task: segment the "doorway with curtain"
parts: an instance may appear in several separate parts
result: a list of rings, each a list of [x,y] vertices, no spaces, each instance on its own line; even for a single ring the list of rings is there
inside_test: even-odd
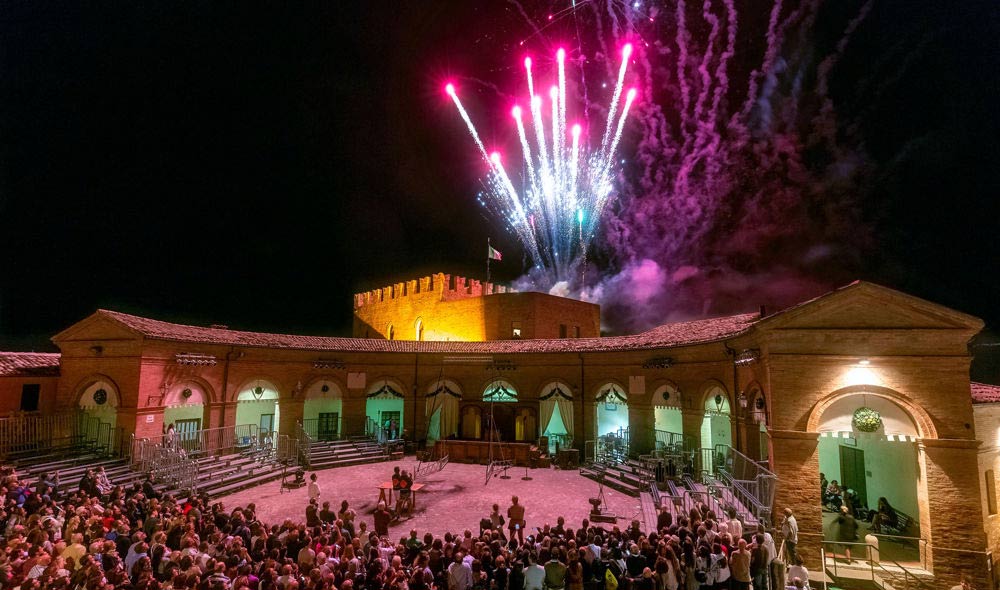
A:
[[[572,447],[573,441],[574,423],[573,398],[569,387],[561,383],[553,382],[543,388],[539,400],[539,422],[542,436],[548,437],[548,453],[554,453],[560,448]]]
[[[462,398],[460,387],[454,382],[443,378],[430,385],[425,396],[425,414],[427,421],[426,445],[431,446],[438,440],[445,439],[458,434],[459,426],[459,404]]]

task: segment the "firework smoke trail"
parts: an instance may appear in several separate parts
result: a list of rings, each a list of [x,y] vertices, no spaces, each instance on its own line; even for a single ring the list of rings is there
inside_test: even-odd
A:
[[[621,113],[609,121],[609,136],[605,145],[592,152],[588,149],[581,125],[574,124],[567,139],[565,50],[557,51],[557,85],[552,86],[549,95],[551,144],[546,143],[542,96],[535,94],[530,60],[524,60],[529,83],[529,98],[536,146],[531,144],[520,107],[515,105],[512,110],[527,175],[522,192],[518,191],[506,170],[498,152],[488,155],[475,127],[463,106],[453,84],[448,84],[446,88],[481,153],[490,165],[490,175],[487,181],[490,197],[525,247],[534,267],[557,279],[569,277],[575,264],[586,251],[587,243],[593,236],[604,209],[613,195],[613,181],[617,174],[615,155],[637,92],[631,88],[626,94],[623,105],[612,104],[611,111]],[[625,46],[619,79],[623,83],[631,49]],[[619,88],[615,102],[622,100]]]
[[[640,329],[673,317],[742,310],[750,293],[763,302],[817,294],[809,288],[836,280],[828,274],[840,228],[858,228],[854,195],[847,190],[866,169],[856,165],[860,148],[844,147],[826,82],[842,54],[850,49],[850,34],[864,23],[871,0],[850,0],[863,8],[847,23],[831,57],[813,41],[813,25],[824,0],[774,1],[756,31],[742,23],[735,0],[678,0],[667,4],[654,0],[592,0],[573,8],[574,60],[590,79],[606,80],[610,100],[605,126],[584,127],[578,149],[564,126],[557,138],[543,138],[540,109],[532,109],[534,134],[526,128],[521,151],[529,144],[539,190],[525,177],[526,193],[540,193],[538,208],[550,200],[554,221],[534,208],[527,213],[538,221],[537,236],[554,236],[553,242],[538,241],[546,265],[551,264],[550,244],[559,252],[558,273],[531,273],[522,288],[547,289],[602,303],[602,316],[611,331]],[[574,253],[593,253],[602,273],[566,274],[567,221],[573,218]],[[635,155],[623,165],[610,155],[634,131],[641,132]],[[609,47],[634,47],[626,63],[616,64]],[[643,97],[641,105],[629,104],[625,91],[637,86]],[[537,37],[549,32],[548,27],[537,27],[522,13]],[[836,177],[844,170],[856,171],[852,181]],[[556,99],[566,100],[567,91],[559,84]],[[601,142],[587,151],[587,135]],[[578,206],[567,184],[579,188]],[[821,158],[805,159],[807,149]],[[552,119],[567,121],[561,110]],[[833,194],[823,187],[840,186]]]
[[[606,128],[602,139],[601,146],[603,150],[607,153],[607,146],[616,114],[617,109],[617,105],[620,99],[629,58],[633,49],[631,44],[625,44],[622,49],[623,60],[620,67],[607,118]]]

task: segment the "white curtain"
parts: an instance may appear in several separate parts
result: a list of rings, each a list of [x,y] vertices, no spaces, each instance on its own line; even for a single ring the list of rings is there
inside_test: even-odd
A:
[[[441,405],[440,430],[443,439],[458,432],[459,416],[459,407],[458,398],[446,393],[442,393],[437,396],[443,398]]]
[[[442,391],[426,398],[426,416],[428,419],[436,413],[440,409],[439,431],[439,435],[442,439],[457,433],[459,420],[458,411],[458,399],[448,393]]]
[[[428,396],[425,401],[425,416],[428,420],[428,429],[427,438],[429,443],[432,438],[442,438],[445,436],[440,428],[438,433],[434,433],[430,432],[430,419],[441,407],[444,395],[440,394]]]
[[[547,399],[539,401],[539,412],[541,428],[541,431],[543,435],[548,431],[550,421],[554,413],[554,409],[556,404],[556,400],[558,396],[552,396]]]
[[[566,429],[569,437],[574,437],[574,421],[572,400],[566,398],[561,396],[553,396],[553,398],[558,405],[561,418]]]

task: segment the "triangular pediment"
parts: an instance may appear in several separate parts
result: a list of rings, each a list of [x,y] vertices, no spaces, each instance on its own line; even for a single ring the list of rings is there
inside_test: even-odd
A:
[[[761,325],[777,329],[946,329],[979,331],[983,325],[982,320],[937,304],[891,289],[870,283],[859,281],[842,288],[764,319]]]
[[[111,340],[136,340],[142,338],[141,334],[101,311],[98,311],[55,335],[51,340],[57,344],[61,342]]]

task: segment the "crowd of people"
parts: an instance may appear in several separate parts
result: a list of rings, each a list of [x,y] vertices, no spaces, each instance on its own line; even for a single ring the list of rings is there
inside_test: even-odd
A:
[[[105,590],[122,587],[137,590],[614,590],[681,590],[786,588],[773,537],[763,527],[748,532],[734,514],[719,517],[703,507],[675,519],[667,509],[660,514],[656,531],[643,532],[637,520],[626,528],[603,528],[585,520],[573,529],[561,518],[554,524],[531,527],[526,507],[515,496],[504,513],[497,504],[476,535],[471,530],[441,536],[415,531],[391,541],[384,517],[389,507],[375,509],[372,529],[344,500],[336,512],[322,496],[313,474],[305,522],[261,523],[254,504],[229,509],[198,497],[179,500],[159,493],[149,480],[126,487],[103,484],[98,470],[91,470],[71,489],[62,489],[57,477],[42,476],[37,482],[23,482],[10,468],[0,471],[5,500],[0,519],[3,542],[0,557],[0,589]],[[808,576],[794,551],[795,519],[788,513],[782,527],[791,560],[789,589],[807,587]]]

